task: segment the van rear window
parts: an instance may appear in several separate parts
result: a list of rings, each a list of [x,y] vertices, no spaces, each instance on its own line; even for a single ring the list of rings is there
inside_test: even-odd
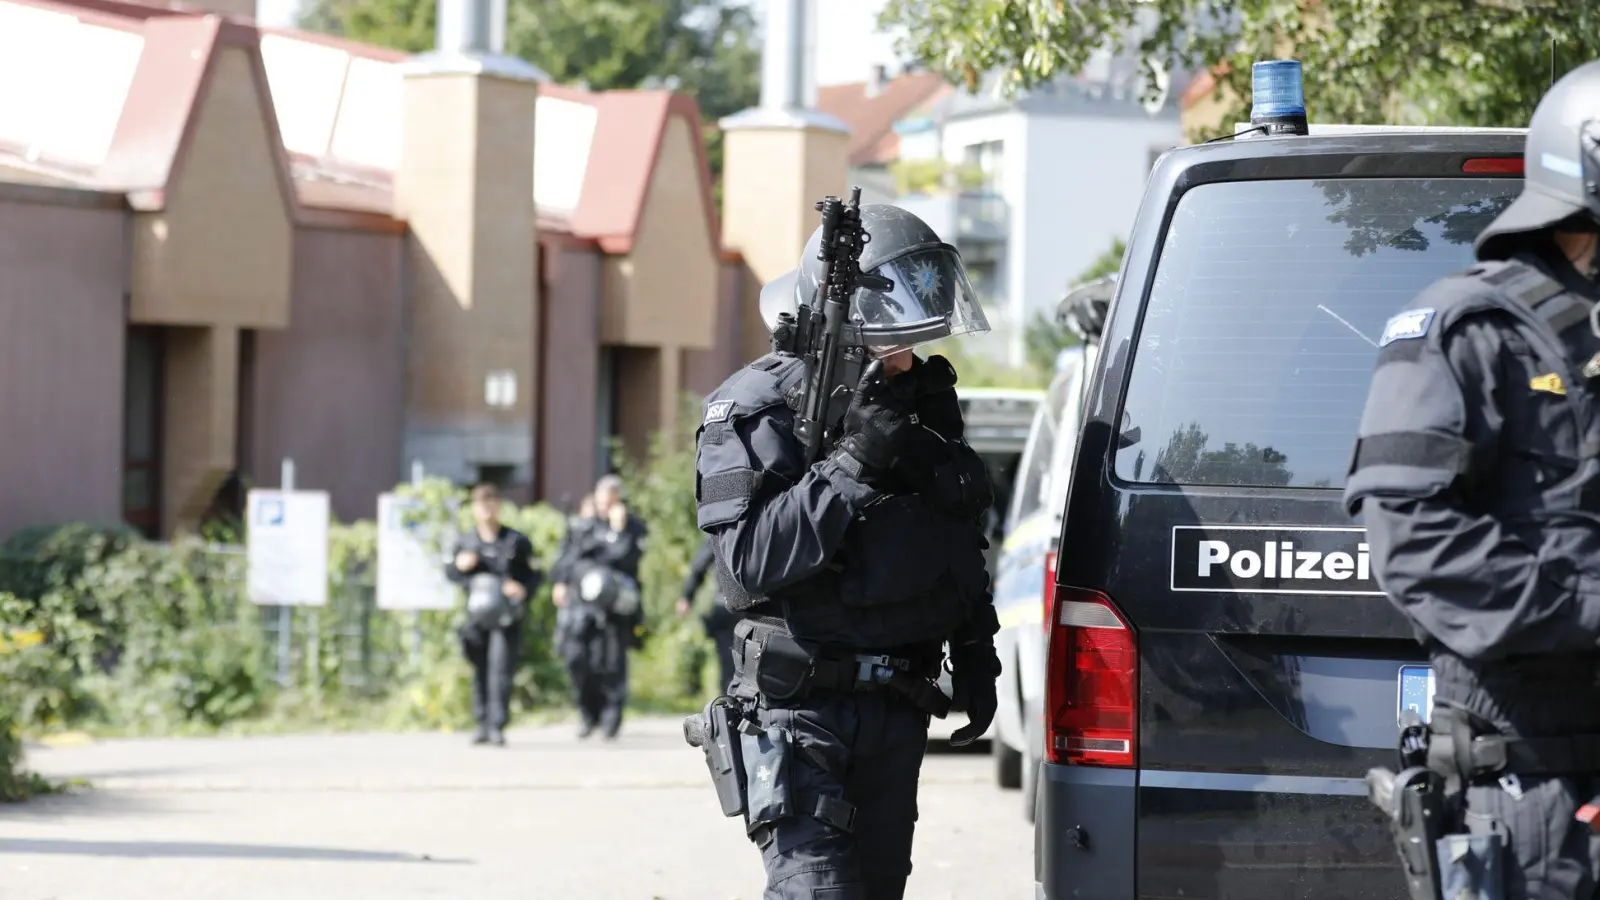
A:
[[[1472,264],[1472,239],[1521,189],[1519,179],[1295,179],[1196,186],[1180,199],[1170,224],[1141,326],[1125,406],[1126,433],[1114,467],[1119,478],[1133,482],[1342,488],[1383,326],[1429,283]]]

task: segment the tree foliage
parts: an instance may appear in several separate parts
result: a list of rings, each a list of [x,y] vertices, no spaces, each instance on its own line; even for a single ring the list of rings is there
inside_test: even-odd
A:
[[[1037,370],[1047,373],[1053,371],[1056,357],[1061,349],[1078,344],[1078,338],[1071,330],[1057,321],[1052,310],[1051,314],[1037,311],[1025,334],[1025,348],[1030,365]],[[1070,290],[1119,271],[1127,247],[1122,238],[1113,238],[1112,244],[1066,287]]]
[[[1134,53],[1144,60],[1147,91],[1154,83],[1155,63],[1167,71],[1218,72],[1218,96],[1232,96],[1237,114],[1248,104],[1251,62],[1290,54],[1303,62],[1310,119],[1315,122],[1524,126],[1555,71],[1557,76],[1600,54],[1600,3],[1595,0],[889,0],[882,22],[905,30],[902,50],[975,89],[988,73],[998,73],[1003,90],[1024,88],[1082,70],[1097,48]]]
[[[720,172],[720,131],[714,126],[717,119],[755,104],[759,94],[760,48],[754,16],[748,6],[723,0],[507,0],[506,52],[535,64],[559,83],[585,85],[592,90],[666,88],[695,95],[707,124],[705,135],[714,175]],[[412,53],[424,52],[434,45],[436,0],[315,0],[301,21],[301,27]]]

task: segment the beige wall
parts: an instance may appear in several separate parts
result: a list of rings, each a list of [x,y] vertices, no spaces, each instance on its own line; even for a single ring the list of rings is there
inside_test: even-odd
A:
[[[712,347],[718,307],[718,248],[706,218],[693,143],[699,140],[683,117],[669,116],[657,163],[643,205],[631,252],[625,257],[612,260],[608,269],[603,339],[608,343],[641,346],[671,346],[704,349]]]
[[[120,199],[76,192],[32,191],[0,184],[0,436],[0,539],[26,525],[81,520],[113,522],[121,518],[121,486],[127,225]]]
[[[402,238],[398,235],[367,232],[302,229],[296,233],[294,295],[289,329],[255,333],[248,422],[250,474],[256,485],[277,485],[283,457],[295,460],[297,488],[329,491],[333,515],[343,521],[374,517],[377,494],[393,488],[406,471],[401,456],[404,422],[404,308],[400,287]]]
[[[759,285],[795,267],[805,243],[817,224],[814,202],[827,195],[843,196],[846,189],[848,134],[816,129],[772,128],[730,129],[725,136],[723,239],[726,247],[741,253]]]
[[[1232,92],[1224,90],[1220,99],[1214,98],[1214,92],[1208,92],[1199,100],[1183,110],[1180,117],[1182,132],[1186,140],[1192,143],[1222,131],[1226,125],[1230,129],[1234,123],[1230,121],[1225,122],[1227,112],[1234,108],[1235,96]]]
[[[176,164],[174,180],[166,188],[164,210],[134,215],[131,320],[141,324],[196,325],[215,322],[247,327],[275,328],[288,324],[292,243],[289,206],[284,196],[267,117],[266,92],[255,84],[255,72],[244,48],[218,48],[209,79],[199,98],[188,146]]]
[[[749,291],[751,279],[741,259],[736,259],[719,265],[718,315],[713,345],[709,350],[684,350],[683,390],[703,397],[720,384],[741,366],[765,352],[770,345],[765,327],[760,327],[760,349],[751,354],[752,342],[745,337],[753,319],[758,326],[761,322],[755,296]]]
[[[395,179],[396,215],[410,224],[403,257],[408,307],[407,416],[406,454],[422,460],[430,470],[451,478],[469,478],[478,464],[514,464],[523,478],[532,478],[533,402],[538,390],[533,354],[539,297],[533,248],[538,240],[532,200],[533,127],[537,85],[487,76],[418,73],[406,76],[404,87],[404,128],[401,161]],[[488,408],[484,395],[487,374],[506,369],[516,373],[516,401],[511,409]]]
[[[632,413],[619,416],[619,427],[639,428],[647,420],[651,428],[670,427],[677,419],[685,350],[709,350],[717,346],[721,294],[718,240],[707,221],[694,143],[700,139],[682,116],[669,118],[630,254],[606,261],[600,335],[603,343],[650,351],[654,362],[646,366],[636,361],[619,370],[619,405]],[[654,401],[656,409],[645,415],[643,405]],[[644,359],[640,354],[628,354],[628,359]]]

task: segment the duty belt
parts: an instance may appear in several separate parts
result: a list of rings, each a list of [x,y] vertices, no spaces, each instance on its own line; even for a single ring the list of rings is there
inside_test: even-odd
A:
[[[856,654],[842,659],[818,658],[812,666],[811,685],[815,688],[849,691],[887,690],[902,695],[920,709],[941,719],[949,713],[951,701],[935,684],[921,673],[925,667],[912,660],[884,655]]]
[[[845,692],[886,691],[900,695],[922,711],[942,719],[950,711],[951,701],[931,679],[930,673],[937,672],[937,663],[890,655],[857,653],[837,655],[825,654],[811,658],[805,680],[805,691],[826,690]],[[747,660],[759,657],[761,641],[747,638],[735,658],[736,670],[742,682],[752,673],[747,671]],[[753,682],[747,689],[755,690]]]

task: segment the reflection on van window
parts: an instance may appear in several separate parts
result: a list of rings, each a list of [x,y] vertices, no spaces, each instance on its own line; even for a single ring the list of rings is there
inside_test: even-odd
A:
[[[1472,264],[1471,240],[1516,195],[1521,182],[1509,179],[1344,179],[1225,183],[1200,186],[1183,195],[1173,216],[1140,330],[1125,407],[1127,428],[1140,430],[1116,455],[1116,475],[1134,482],[1342,488],[1382,329],[1430,282]]]
[[[1066,405],[1073,395],[1081,375],[1083,364],[1081,356],[1074,356],[1053,380],[1046,397],[1040,405],[1023,459],[1017,485],[1017,492],[1007,526],[1008,531],[1046,506],[1053,496],[1051,473],[1058,439],[1063,435],[1062,421],[1071,417]]]

